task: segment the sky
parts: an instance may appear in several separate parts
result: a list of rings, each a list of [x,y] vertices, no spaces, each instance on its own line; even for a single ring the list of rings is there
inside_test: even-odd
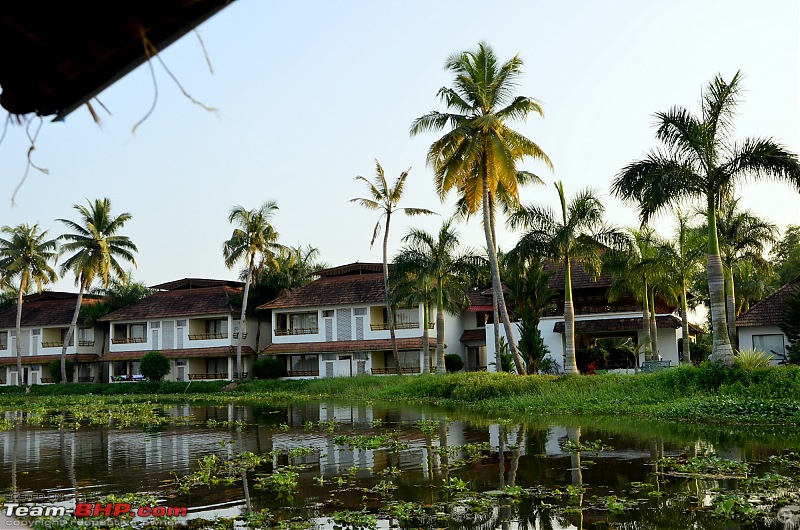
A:
[[[552,172],[540,162],[525,160],[521,167],[540,175],[548,185],[522,188],[521,201],[558,207],[554,181],[562,180],[569,196],[588,186],[601,193],[609,221],[623,227],[638,224],[636,209],[609,195],[610,184],[620,169],[660,145],[654,136],[654,113],[678,105],[698,114],[701,92],[716,74],[728,80],[741,69],[744,91],[736,122],[736,137],[772,137],[796,153],[800,150],[800,4],[795,0],[654,0],[449,2],[277,1],[238,0],[198,27],[214,71],[210,72],[199,39],[191,32],[161,53],[161,58],[190,95],[216,111],[207,111],[187,99],[158,62],[153,62],[159,99],[151,116],[132,134],[132,128],[152,106],[154,90],[149,67],[144,64],[98,96],[111,115],[95,105],[103,121],[98,126],[84,107],[60,123],[43,121],[31,159],[49,174],[32,170],[11,204],[11,197],[24,173],[29,144],[25,128],[12,124],[0,148],[0,226],[37,223],[55,237],[66,229],[56,218],[76,219],[73,205],[108,196],[114,213],[128,212],[133,216],[123,230],[139,248],[134,278],[149,285],[187,277],[236,279],[239,270],[225,268],[221,245],[232,233],[226,216],[236,204],[251,209],[271,199],[279,205],[272,222],[286,245],[311,245],[319,249],[321,260],[333,266],[357,261],[380,262],[381,245],[369,246],[377,214],[348,201],[368,194],[358,175],[373,179],[377,158],[391,181],[411,168],[401,206],[427,208],[442,214],[428,218],[393,216],[389,241],[390,255],[400,249],[402,237],[414,226],[433,232],[453,210],[455,195],[440,201],[434,190],[433,170],[425,165],[427,149],[442,133],[408,136],[413,119],[444,107],[435,95],[440,87],[453,85],[443,66],[448,55],[488,42],[502,61],[519,54],[525,63],[517,93],[538,99],[546,114],[512,126],[538,144],[555,164]],[[781,226],[800,223],[800,195],[783,183],[757,182],[738,187],[743,206]],[[477,248],[485,245],[479,219],[458,225],[463,245]],[[502,250],[512,248],[521,234],[500,225],[497,237]],[[673,227],[669,211],[653,224],[666,236]],[[72,276],[53,285],[53,289],[74,290]]]

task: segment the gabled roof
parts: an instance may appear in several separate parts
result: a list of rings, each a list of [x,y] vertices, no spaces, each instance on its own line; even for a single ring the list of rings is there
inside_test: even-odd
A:
[[[357,272],[359,273],[336,276],[324,276],[304,286],[280,296],[274,300],[262,305],[257,309],[281,309],[326,306],[384,303],[385,295],[382,273],[368,272]]]
[[[129,321],[171,317],[187,317],[201,315],[213,315],[235,313],[241,312],[240,303],[241,289],[223,285],[156,292],[131,305],[113,312],[99,319],[101,321]]]
[[[73,316],[76,304],[77,294],[71,293],[44,293],[26,297],[23,303],[21,325],[24,328],[32,327],[69,326]],[[12,329],[16,327],[16,315],[17,309],[16,304],[0,313],[0,329]],[[92,297],[84,297],[82,301],[82,307],[99,302],[100,298]]]
[[[736,327],[747,326],[778,326],[781,324],[782,314],[786,304],[787,297],[795,290],[800,289],[800,275],[798,277],[781,287],[763,300],[755,304],[747,311],[741,314],[736,320]]]

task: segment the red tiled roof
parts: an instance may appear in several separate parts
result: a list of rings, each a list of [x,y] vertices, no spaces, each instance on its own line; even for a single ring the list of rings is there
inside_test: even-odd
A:
[[[318,353],[349,352],[380,351],[391,350],[391,339],[378,339],[375,340],[339,341],[325,342],[313,342],[278,344],[274,343],[262,350],[262,354]],[[397,344],[398,350],[422,350],[423,342],[422,336],[412,338],[397,338]],[[429,342],[430,348],[435,348],[436,344],[435,338],[430,338]]]
[[[131,305],[113,312],[99,319],[101,321],[121,321],[144,320],[153,318],[178,317],[235,313],[239,313],[242,309],[232,305],[234,298],[239,303],[238,297],[242,294],[240,289],[224,285],[219,286],[156,292]]]
[[[472,329],[464,330],[460,338],[460,342],[485,341],[486,332],[485,328],[480,328],[476,329]]]
[[[749,310],[741,314],[736,320],[736,327],[747,326],[776,326],[780,325],[787,298],[794,290],[800,290],[800,275],[797,278],[779,288],[779,289],[761,301],[752,306]]]
[[[382,273],[365,273],[363,274],[322,277],[304,286],[283,295],[259,307],[258,309],[276,309],[358,304],[365,304],[384,303],[385,295]]]
[[[31,301],[24,301],[22,307],[22,316],[21,323],[22,327],[47,326],[69,326],[75,309],[77,293],[68,298],[57,297],[53,298],[48,297],[35,299]],[[0,313],[0,329],[11,329],[16,327],[16,304]],[[82,307],[99,302],[101,300],[90,297],[82,299]]]
[[[60,360],[60,354],[56,354],[54,355],[46,355],[22,356],[22,365],[48,364],[54,360]],[[99,360],[97,354],[78,354],[78,362],[85,363],[92,362],[96,362]],[[4,357],[0,358],[0,366],[16,365],[16,356]],[[75,354],[67,354],[67,360],[71,361],[75,360]]]
[[[226,357],[236,355],[236,347],[228,346],[220,347],[184,349],[164,350],[159,351],[170,359],[185,358],[203,358]],[[109,352],[104,355],[101,360],[106,361],[139,360],[150,351],[122,351],[120,352]],[[249,346],[242,346],[242,355],[247,356],[254,355],[255,351]]]
[[[612,318],[585,320],[575,320],[575,333],[613,332],[620,331],[636,331],[643,328],[642,321],[642,317],[628,317],[624,318]],[[656,320],[657,328],[677,329],[681,328],[681,320],[677,317],[673,315],[657,315]],[[554,332],[563,334],[565,325],[564,321],[557,321],[554,326]]]

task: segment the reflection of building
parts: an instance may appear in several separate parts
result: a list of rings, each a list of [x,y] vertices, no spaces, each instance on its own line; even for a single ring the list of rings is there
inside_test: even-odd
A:
[[[272,343],[261,353],[278,356],[284,360],[287,377],[321,377],[354,376],[360,374],[396,374],[398,363],[402,373],[420,373],[422,362],[422,306],[396,309],[394,313],[399,359],[395,359],[392,351],[387,313],[385,309],[382,265],[377,263],[354,263],[318,272],[320,278],[305,286],[283,295],[259,308],[272,311]],[[435,338],[430,346],[435,349]]]
[[[172,370],[167,379],[182,381],[212,379],[231,379],[236,377],[236,346],[239,338],[242,286],[240,282],[203,279],[184,279],[153,286],[155,292],[131,305],[113,312],[99,320],[110,324],[108,352],[101,359],[111,364],[110,380],[122,380],[139,373],[139,361],[149,351],[159,351],[172,360]],[[252,365],[258,333],[256,319],[247,318],[247,328],[242,336],[243,372],[248,372]]]
[[[77,300],[77,294],[57,292],[45,292],[24,297],[22,308],[20,340],[23,367],[22,380],[24,384],[53,383],[48,367],[53,360],[60,359],[63,345],[71,322]],[[79,381],[89,382],[95,380],[99,373],[98,357],[102,347],[101,331],[95,327],[83,324],[83,320],[79,318],[77,330],[73,335],[67,348],[67,359],[77,363],[77,376]],[[17,373],[16,358],[17,350],[16,321],[17,309],[16,305],[0,312],[0,381],[7,385],[17,385]],[[85,307],[98,302],[98,298],[91,296],[84,296],[81,306]]]

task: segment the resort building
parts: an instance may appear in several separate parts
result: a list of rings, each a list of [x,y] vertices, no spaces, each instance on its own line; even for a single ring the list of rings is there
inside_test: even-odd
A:
[[[790,344],[787,337],[780,328],[787,297],[795,290],[800,289],[800,276],[784,285],[763,300],[755,304],[748,310],[739,315],[736,320],[736,326],[738,334],[738,350],[759,349],[772,356],[772,364],[784,363],[787,359],[787,350]]]
[[[399,360],[395,358],[392,350],[385,298],[381,263],[354,263],[317,272],[318,279],[259,307],[259,311],[271,311],[271,344],[262,350],[261,354],[278,356],[285,361],[286,377],[321,377],[354,376],[360,374],[397,374],[398,363],[401,372],[407,374],[420,373],[423,361],[423,306],[400,308],[394,311]],[[435,349],[435,334],[431,331],[430,348]]]
[[[44,292],[23,297],[21,330],[19,339],[22,353],[22,383],[27,385],[53,382],[48,365],[54,360],[60,360],[62,349],[74,312],[78,294],[59,292]],[[100,329],[93,326],[85,325],[79,316],[77,332],[73,334],[67,349],[67,359],[75,363],[77,381],[90,382],[99,380],[100,368],[99,357],[102,351],[102,338]],[[17,371],[17,347],[16,326],[17,308],[16,304],[0,313],[0,384],[17,385],[19,375]],[[82,302],[83,307],[99,302],[99,298],[85,295]]]
[[[152,286],[155,292],[133,304],[108,314],[98,320],[109,324],[109,345],[102,361],[109,364],[109,377],[112,382],[138,379],[140,359],[149,352],[159,351],[172,360],[172,372],[164,379],[176,381],[227,379],[236,379],[236,347],[239,340],[242,290],[243,283],[223,280],[187,278]],[[246,329],[242,337],[243,378],[248,377],[254,358],[258,340],[261,336],[268,337],[267,323],[260,324],[255,317],[248,316]]]

